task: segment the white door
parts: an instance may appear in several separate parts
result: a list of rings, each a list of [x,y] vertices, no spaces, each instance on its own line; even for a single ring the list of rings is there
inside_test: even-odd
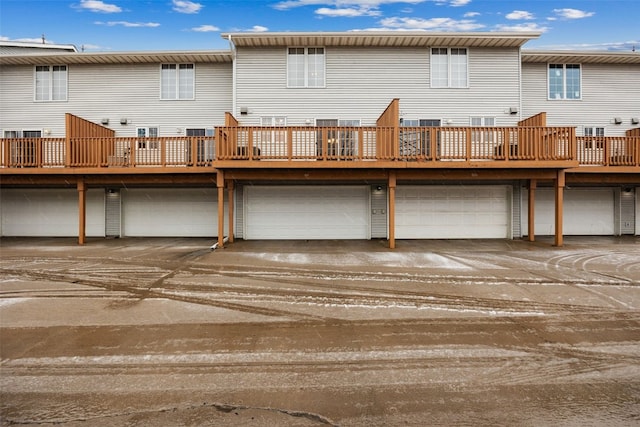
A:
[[[79,235],[79,214],[78,193],[77,189],[1,189],[0,194],[0,208],[3,236],[52,237],[74,237]],[[89,237],[105,237],[105,201],[103,189],[88,189],[86,196],[86,223],[85,234]]]
[[[563,196],[564,201],[563,212],[563,235],[615,235],[614,206],[614,188],[575,188],[569,189],[565,188]],[[555,190],[551,188],[537,188],[535,194],[535,235],[555,235]],[[528,223],[528,196],[526,190],[523,194],[523,231]]]
[[[635,210],[635,220],[636,230],[635,234],[640,236],[640,187],[636,187],[635,192],[635,203],[636,201]]]
[[[467,238],[507,238],[511,236],[511,227],[510,186],[398,186],[396,190],[396,239],[444,239]]]
[[[217,190],[213,188],[192,189],[184,188],[180,189],[172,188],[156,188],[152,189],[130,189],[122,190],[122,224],[124,236],[167,237],[212,237],[217,236],[217,219],[218,215],[217,206]],[[227,216],[225,212],[225,221]]]
[[[368,239],[370,235],[369,206],[369,187],[365,186],[244,186],[245,223],[244,238],[248,240],[291,239],[307,239],[311,240],[334,239]]]

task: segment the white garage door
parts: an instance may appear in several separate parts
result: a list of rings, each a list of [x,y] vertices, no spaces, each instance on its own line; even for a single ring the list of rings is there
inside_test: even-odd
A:
[[[54,237],[78,237],[79,229],[78,194],[77,189],[3,189],[0,193],[1,230],[3,236]],[[86,196],[86,236],[93,237],[103,237],[105,233],[105,222],[104,189],[88,189]]]
[[[569,189],[565,188],[564,192],[563,227],[563,235],[615,235],[614,206],[614,188],[575,188]],[[555,235],[555,191],[551,188],[537,188],[535,194],[535,235]],[[528,223],[528,197],[525,191],[523,197],[523,231]]]
[[[510,187],[506,186],[398,186],[396,192],[396,238],[401,239],[440,239],[463,238],[506,238],[511,236],[510,225]]]
[[[246,186],[244,190],[245,202],[245,239],[263,240],[274,239],[308,239],[312,240],[331,239],[368,239],[370,235],[369,208],[369,187],[363,186]]]
[[[122,218],[123,234],[127,236],[140,237],[211,237],[217,236],[217,189],[154,188],[156,189],[128,189],[122,191]]]

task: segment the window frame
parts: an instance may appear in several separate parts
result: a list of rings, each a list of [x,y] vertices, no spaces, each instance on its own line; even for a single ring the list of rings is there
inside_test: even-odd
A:
[[[160,78],[159,86],[160,93],[158,98],[162,101],[192,101],[196,99],[196,63],[160,63]],[[180,74],[181,66],[190,66],[191,72],[191,81],[190,96],[183,97],[181,93],[181,79]],[[174,70],[175,72],[172,78],[175,86],[172,90],[173,97],[165,97],[165,86],[164,82],[165,76],[165,70]],[[172,66],[176,68],[165,68],[165,66]]]
[[[583,80],[582,75],[582,63],[547,63],[546,71],[547,73],[547,100],[552,101],[578,101],[582,100],[583,91],[582,90],[582,84]],[[578,91],[580,96],[574,97],[567,97],[567,94],[570,93],[568,84],[567,73],[567,69],[576,69],[574,67],[578,69],[579,86]],[[562,93],[560,97],[552,96],[551,89],[552,80],[551,75],[552,67],[557,67],[560,66],[563,68],[553,68],[557,70],[561,70],[562,86]]]
[[[466,47],[430,47],[429,52],[430,74],[429,78],[430,88],[437,89],[467,89],[470,87],[469,68],[470,49]],[[438,51],[446,50],[446,66],[447,72],[446,85],[436,84],[433,77],[438,73],[434,72],[436,66],[441,66],[443,64],[434,62],[434,57],[442,55],[442,53],[433,54],[437,49]],[[456,50],[456,53],[455,57],[464,56],[465,60],[464,65],[464,85],[458,85],[458,79],[454,79],[455,76],[461,74],[458,69],[461,64],[454,64],[452,59],[454,56],[452,51]],[[456,55],[461,50],[465,51],[464,55]],[[439,74],[438,76],[438,80],[443,80]]]
[[[68,88],[69,84],[68,80],[69,66],[62,64],[56,64],[52,65],[35,65],[33,68],[33,102],[68,102]],[[38,81],[39,72],[44,72],[44,70],[37,70],[41,68],[47,67],[46,76],[47,85],[46,92],[46,98],[39,99],[40,93],[38,85],[39,79]],[[64,67],[64,87],[61,91],[59,80],[56,79],[56,71],[61,71],[54,68],[61,68]],[[55,94],[62,94],[63,98],[56,99]]]
[[[288,46],[286,52],[287,57],[286,72],[286,87],[289,88],[299,89],[300,88],[311,89],[326,88],[326,48],[323,46]],[[322,49],[322,79],[321,84],[310,85],[311,78],[310,59],[310,49]],[[303,80],[303,85],[293,85],[291,77],[293,64],[292,61],[292,56],[291,49],[304,49],[302,66]]]

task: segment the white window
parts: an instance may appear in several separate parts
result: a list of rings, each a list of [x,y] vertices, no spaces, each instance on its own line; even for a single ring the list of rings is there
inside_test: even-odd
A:
[[[604,127],[584,127],[584,136],[597,137],[604,137],[605,135],[605,131]]]
[[[196,146],[197,154],[197,164],[201,165],[205,164],[209,165],[211,161],[215,158],[214,128],[186,128],[186,137],[198,137]],[[187,146],[187,159],[191,159],[191,145],[190,142]]]
[[[362,122],[358,119],[316,119],[316,126],[321,127],[330,127],[335,128],[324,131],[317,132],[317,154],[322,156],[322,148],[324,136],[327,138],[327,155],[331,157],[349,157],[357,155],[358,143],[358,133],[354,130],[348,128],[360,127]],[[338,131],[336,128],[342,128]]]
[[[260,118],[260,125],[267,128],[273,128],[269,130],[264,130],[260,132],[260,137],[257,146],[254,150],[253,155],[256,156],[264,156],[279,157],[286,156],[287,152],[287,130],[285,127],[287,124],[287,118],[283,116],[264,116]]]
[[[161,64],[161,100],[194,100],[194,96],[195,68],[194,64]]]
[[[493,144],[496,139],[495,130],[471,130],[472,145],[472,155],[482,156],[490,153],[486,151],[491,149],[485,144]],[[473,117],[470,117],[470,123],[471,127],[494,127],[496,123],[495,117],[490,117],[477,116]],[[516,154],[514,148],[512,155]]]
[[[403,157],[430,156],[431,150],[431,129],[418,129],[426,127],[437,127],[441,126],[441,119],[406,119],[404,118],[400,120],[400,127],[411,129],[400,129],[399,155]],[[439,132],[436,132],[437,142],[439,147]]]
[[[471,117],[470,120],[470,125],[473,127],[491,127],[495,126],[496,120],[495,122],[495,117]]]
[[[441,126],[441,119],[400,119],[401,126],[408,127],[437,127]]]
[[[577,100],[581,99],[581,66],[578,64],[548,64],[548,98],[551,100]]]
[[[585,137],[591,137],[595,139],[589,139],[585,140],[585,148],[589,149],[598,148],[604,148],[604,139],[601,138],[605,136],[605,131],[604,127],[584,127],[583,133]]]
[[[2,133],[4,138],[42,138],[42,130],[6,130]]]
[[[151,140],[147,138],[157,138],[159,134],[158,127],[137,127],[137,137],[145,139],[139,139],[137,145],[138,149],[159,149],[159,141],[155,140]]]
[[[35,66],[34,97],[35,101],[67,101],[67,67],[64,65],[51,66],[47,65],[45,66]]]
[[[468,56],[466,48],[431,48],[431,87],[436,88],[464,88],[468,87]]]
[[[287,63],[287,86],[294,88],[310,87],[315,88],[325,86],[325,55],[324,48],[320,47],[310,47],[308,48],[298,47],[288,48]]]
[[[286,126],[286,117],[282,116],[263,116],[265,117],[261,117],[261,126]]]

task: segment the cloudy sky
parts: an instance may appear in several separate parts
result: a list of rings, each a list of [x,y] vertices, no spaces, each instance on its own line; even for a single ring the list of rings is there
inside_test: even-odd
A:
[[[0,40],[41,41],[43,36],[48,43],[73,44],[86,51],[178,50],[225,49],[229,46],[219,35],[224,32],[343,31],[387,30],[402,31],[458,31],[473,32],[496,31],[535,31],[543,33],[540,38],[527,44],[527,48],[546,49],[633,50],[640,50],[640,31],[637,0],[589,0],[575,1],[553,0],[401,0],[228,0],[224,1],[194,0],[1,0],[0,5]]]

